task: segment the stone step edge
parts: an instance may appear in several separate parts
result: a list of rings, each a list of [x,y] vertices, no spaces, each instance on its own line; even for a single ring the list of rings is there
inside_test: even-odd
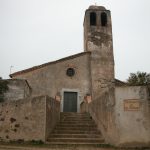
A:
[[[82,131],[87,130],[97,130],[97,128],[95,127],[85,127],[87,126],[83,127],[74,127],[68,126],[70,127],[67,126],[65,127],[55,127],[55,130],[58,130],[56,129],[61,130],[69,130],[67,129],[72,130],[84,130]]]
[[[73,133],[75,134],[61,134],[62,135],[76,135],[74,136],[79,135],[88,135],[86,136],[91,135],[102,135],[98,133],[96,134],[77,134]],[[54,133],[52,134],[49,135],[60,135],[60,134]]]
[[[83,132],[81,131],[86,132],[84,131],[93,132],[91,131],[96,132],[101,132],[96,128],[95,128],[91,130],[84,128],[86,129],[82,129],[76,128],[77,129],[67,128],[64,129],[56,128],[52,131],[74,131],[72,132],[76,131],[80,132],[79,131]]]
[[[100,141],[105,139],[103,138],[73,138],[75,137],[71,138],[70,137],[68,138],[61,137],[55,138],[56,137],[52,138],[54,137],[50,137],[46,140],[82,140],[80,141],[85,140],[92,140],[92,141],[96,140],[100,140]]]
[[[92,145],[90,146],[94,145],[98,146],[96,145],[105,145],[103,146],[108,145],[103,142],[99,143],[100,142],[95,143],[89,142],[85,143],[87,142],[83,143],[85,142],[50,142],[46,141],[46,144],[57,145]]]
[[[52,135],[53,133],[56,134],[54,133],[61,134],[65,134],[67,131],[67,134],[96,134],[94,133],[98,134],[102,134],[98,131],[81,131],[75,130],[77,131],[72,130],[68,130],[62,131],[63,130],[56,131],[58,130],[53,130]]]
[[[49,137],[50,138],[59,136],[57,137],[61,136],[59,137],[82,137],[83,135],[84,138],[88,137],[92,138],[97,137],[98,138],[102,138],[102,135],[100,134],[62,134],[52,133],[54,134],[50,134]]]
[[[88,123],[82,122],[84,123],[80,122],[75,122],[77,123],[73,122],[58,122],[57,126],[58,125],[75,125],[73,126],[78,125],[92,125],[96,126],[94,122],[86,122]]]
[[[85,115],[89,115],[89,113],[85,112],[60,112],[60,114],[80,114],[78,115],[82,114]]]
[[[80,121],[76,121],[70,120],[71,121],[65,120],[63,121],[58,122],[61,123],[72,123],[72,124],[76,123],[80,124],[79,123],[85,124],[83,123],[91,123],[91,124],[95,122],[93,121],[82,121],[78,122]]]
[[[83,127],[87,126],[87,127],[91,126],[94,127],[98,127],[94,124],[57,124],[56,127],[57,127],[61,126],[59,127],[65,126],[69,126],[74,127],[78,126]]]

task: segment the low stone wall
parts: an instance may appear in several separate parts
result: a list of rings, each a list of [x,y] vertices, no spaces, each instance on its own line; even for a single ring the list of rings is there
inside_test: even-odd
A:
[[[116,99],[115,112],[116,120],[116,124],[119,130],[119,138],[118,143],[119,145],[138,146],[145,146],[149,145],[150,147],[150,113],[149,100],[149,96],[148,92],[147,87],[141,86],[127,86],[125,87],[117,87],[115,90]]]
[[[88,109],[86,106],[86,112],[87,110],[95,121],[98,127],[98,128],[102,133],[107,143],[112,144],[116,144],[118,139],[118,132],[115,123],[115,113],[114,108],[115,104],[114,89],[115,88],[110,88],[112,89],[107,89],[106,91],[102,93],[100,97],[94,100],[90,103],[88,105]]]
[[[88,112],[88,103],[87,105],[86,101],[83,101],[80,105],[80,111],[81,113]]]
[[[54,128],[57,123],[60,119],[60,102],[52,99],[53,98],[47,98],[46,105],[46,125],[45,138],[47,139],[49,135]]]
[[[47,133],[51,131],[47,128],[52,128],[58,120],[59,112],[58,108],[60,108],[59,103],[55,102],[50,98],[46,96],[40,96],[38,97],[25,99],[14,101],[7,101],[9,102],[0,103],[0,140],[3,141],[13,141],[24,140],[22,141],[40,140],[45,141],[47,137]]]

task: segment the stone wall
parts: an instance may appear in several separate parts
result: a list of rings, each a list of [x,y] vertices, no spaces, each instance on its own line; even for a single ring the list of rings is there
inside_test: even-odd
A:
[[[102,133],[107,143],[112,144],[116,144],[118,140],[118,132],[115,121],[115,112],[114,108],[115,104],[114,89],[115,88],[110,88],[112,89],[108,89],[103,92],[100,97],[92,101],[88,104],[88,107],[83,105],[83,108],[86,108],[86,112],[87,110],[95,121],[98,127],[98,128]]]
[[[92,117],[95,121],[98,126],[99,129],[102,133],[106,141],[107,142],[114,145],[121,146],[129,146],[133,147],[140,146],[150,146],[150,102],[149,95],[147,87],[143,86],[124,86],[120,87],[116,87],[114,91],[114,88],[104,91],[99,98],[92,101],[88,104],[84,102],[84,103],[81,104],[82,112],[86,111],[89,112]]]
[[[31,89],[28,84],[26,80],[18,79],[9,79],[7,80],[6,80],[8,84],[7,83],[8,88],[8,92],[7,90],[5,94],[4,92],[4,100],[11,100],[11,101],[25,98],[29,97],[31,93]]]
[[[24,140],[22,141],[40,140],[45,141],[47,137],[47,135],[51,131],[47,129],[53,127],[56,122],[58,121],[59,117],[58,118],[59,112],[59,107],[60,107],[59,103],[52,102],[55,101],[51,99],[46,96],[41,96],[39,97],[31,98],[14,101],[7,101],[9,102],[0,103],[0,140],[3,141],[13,141]],[[46,109],[47,105],[49,108],[49,110]]]
[[[117,87],[115,91],[116,99],[115,111],[116,119],[116,123],[117,127],[119,130],[119,137],[118,144],[120,145],[124,145],[139,146],[143,145],[145,146],[149,144],[150,146],[150,109],[149,105],[150,101],[148,99],[148,91],[146,87],[142,86],[129,86],[127,87]]]
[[[57,123],[60,119],[60,102],[57,101],[47,97],[46,106],[46,126],[45,135],[46,139],[47,139],[51,132],[54,128]]]

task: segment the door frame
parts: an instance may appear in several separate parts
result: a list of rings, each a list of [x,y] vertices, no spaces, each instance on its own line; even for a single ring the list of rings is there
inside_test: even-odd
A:
[[[76,92],[77,94],[77,112],[80,112],[80,104],[79,100],[80,102],[79,97],[79,89],[69,89],[63,88],[61,92],[62,97],[61,100],[60,111],[63,112],[64,102],[64,92]]]

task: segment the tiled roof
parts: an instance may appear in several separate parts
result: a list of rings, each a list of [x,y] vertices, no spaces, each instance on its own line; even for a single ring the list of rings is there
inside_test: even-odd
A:
[[[90,54],[92,53],[90,52],[84,52],[80,53],[66,57],[58,60],[46,63],[45,63],[41,65],[36,66],[23,70],[10,74],[9,76],[12,78],[18,75],[19,75],[33,71],[44,67],[49,65],[58,63],[64,61],[78,57],[83,55]]]
[[[120,80],[116,79],[115,80],[115,85],[118,86],[127,86],[127,83],[124,82]]]

